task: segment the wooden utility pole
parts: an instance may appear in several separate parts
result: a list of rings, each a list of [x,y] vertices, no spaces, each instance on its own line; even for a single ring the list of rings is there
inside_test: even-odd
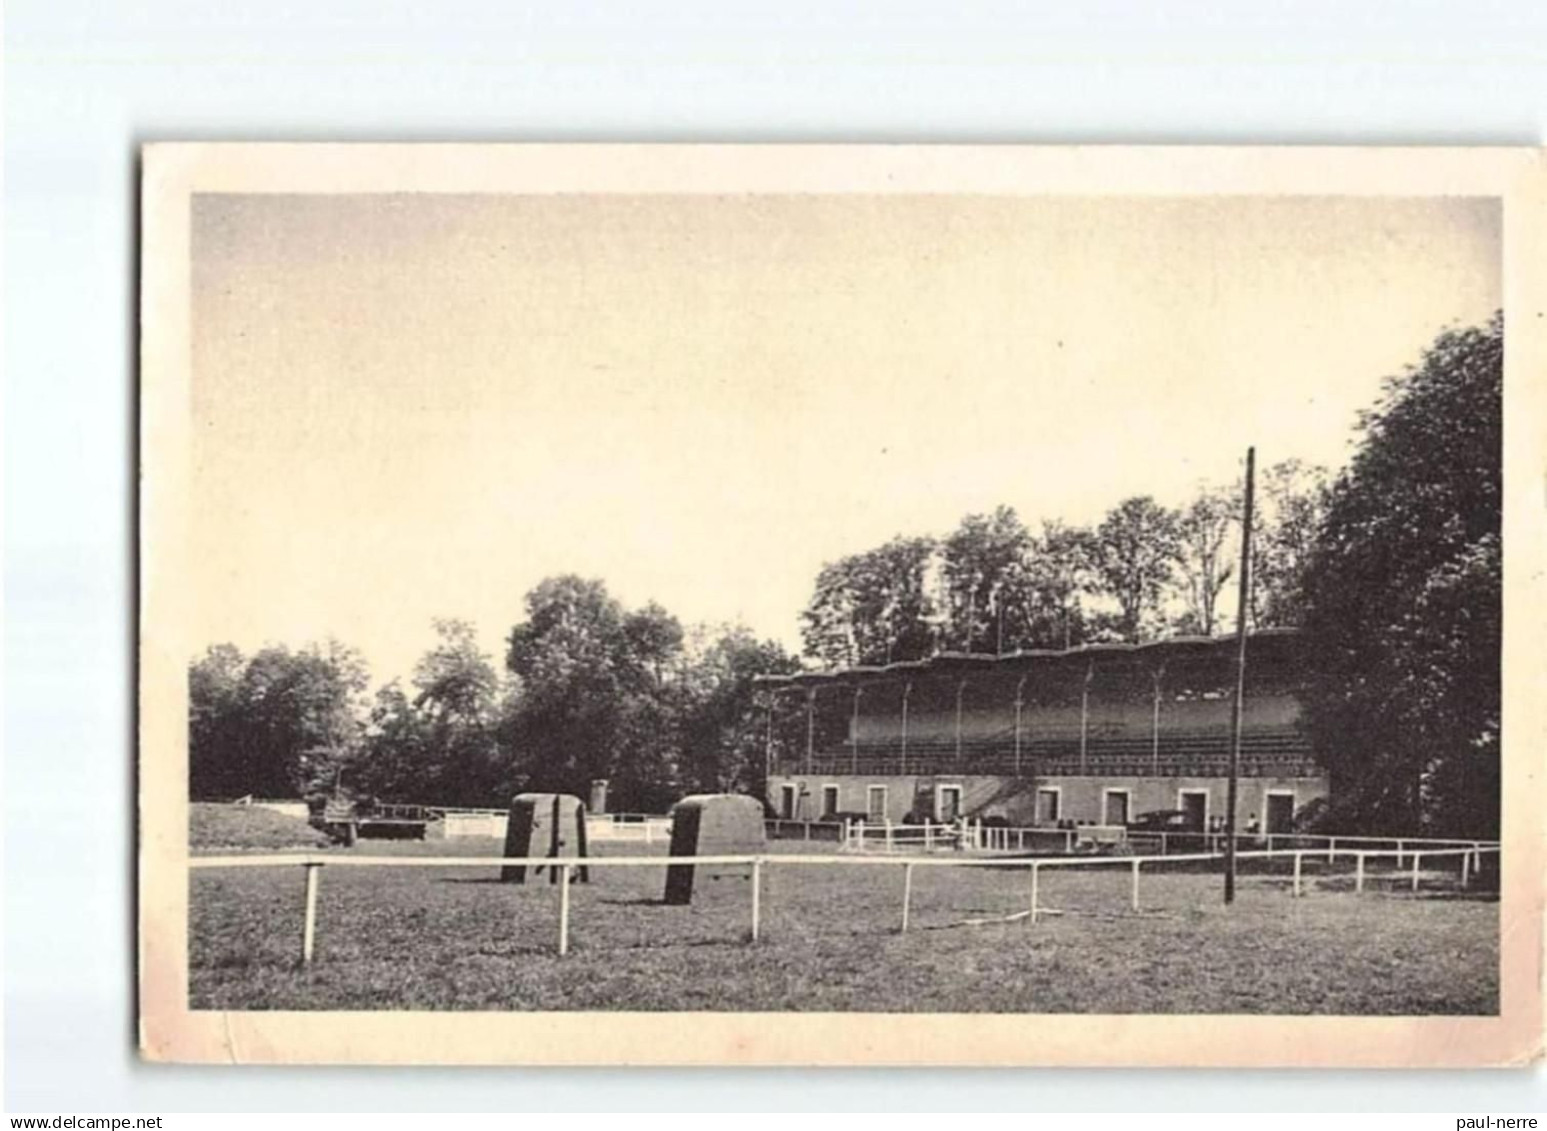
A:
[[[1247,453],[1242,519],[1242,544],[1239,574],[1239,601],[1237,619],[1237,657],[1235,691],[1232,699],[1230,756],[1226,812],[1226,851],[1224,900],[1227,905],[1234,901],[1236,881],[1236,832],[1241,739],[1242,734],[1251,568],[1251,537],[1253,516],[1254,462],[1255,447],[1249,447]]]

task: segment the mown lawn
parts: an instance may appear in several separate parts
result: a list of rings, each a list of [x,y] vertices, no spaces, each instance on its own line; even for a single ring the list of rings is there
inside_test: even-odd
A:
[[[329,846],[330,840],[323,832],[310,826],[307,821],[257,806],[193,802],[189,811],[189,835],[191,849],[213,851],[259,849],[309,849]]]
[[[1247,876],[1233,909],[1220,905],[1220,876],[1194,873],[1145,874],[1139,914],[1129,910],[1129,871],[1043,871],[1039,904],[1062,913],[1002,922],[1028,905],[1026,870],[917,868],[909,933],[899,934],[902,868],[767,866],[764,873],[761,941],[749,946],[749,884],[735,878],[704,884],[691,907],[663,906],[664,868],[595,869],[590,884],[572,887],[571,951],[557,957],[558,889],[545,882],[501,885],[495,868],[322,868],[315,964],[298,969],[303,885],[301,868],[195,871],[191,877],[190,1004],[194,1009],[757,1010],[1098,1013],[1496,1014],[1498,1010],[1498,905],[1490,895],[1459,894],[1437,874],[1417,896],[1372,872],[1372,890],[1355,897],[1346,874],[1314,877],[1306,898],[1290,899],[1285,876]],[[479,840],[412,844],[368,842],[337,855],[499,855],[499,843]]]

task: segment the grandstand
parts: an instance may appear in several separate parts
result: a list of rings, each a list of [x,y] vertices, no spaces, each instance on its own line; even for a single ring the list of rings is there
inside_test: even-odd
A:
[[[1109,644],[996,656],[952,654],[892,665],[759,678],[765,696],[769,804],[784,819],[819,820],[854,814],[874,822],[1000,818],[1016,826],[1125,825],[1149,811],[1177,811],[1194,831],[1203,831],[1224,822],[1230,749],[1231,700],[1235,682],[1235,639],[1183,637],[1142,645]],[[1290,832],[1312,804],[1327,796],[1328,782],[1300,725],[1306,654],[1302,637],[1291,629],[1258,630],[1248,638],[1237,825],[1267,833]]]

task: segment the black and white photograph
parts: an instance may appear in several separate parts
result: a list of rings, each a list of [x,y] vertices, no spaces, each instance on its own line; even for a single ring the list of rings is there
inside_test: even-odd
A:
[[[1245,152],[876,147],[507,147],[157,146],[146,152],[141,439],[141,1009],[148,1057],[348,1060],[847,1063],[1499,1063],[1527,1054],[1540,1023],[1540,725],[1506,726],[1506,429],[1517,424],[1516,304],[1507,269],[1522,151]],[[417,1040],[393,1024],[430,1017]]]

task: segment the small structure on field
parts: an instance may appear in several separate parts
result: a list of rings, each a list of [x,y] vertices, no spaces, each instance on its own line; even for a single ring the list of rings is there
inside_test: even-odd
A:
[[[670,852],[671,857],[757,854],[766,850],[766,838],[762,804],[751,796],[730,794],[707,794],[684,797],[671,810],[672,829]],[[696,873],[702,870],[707,879],[746,878],[750,875],[749,865],[714,865],[673,864],[668,866],[664,899],[667,904],[687,904],[691,902]]]
[[[555,861],[587,858],[587,853],[585,808],[580,799],[571,795],[544,793],[522,793],[513,798],[508,817],[504,853],[506,857],[544,857]],[[501,882],[524,884],[527,870],[526,865],[505,865],[501,871]],[[589,871],[583,864],[578,870],[580,882],[589,882]],[[557,883],[559,867],[549,867],[549,883]]]

